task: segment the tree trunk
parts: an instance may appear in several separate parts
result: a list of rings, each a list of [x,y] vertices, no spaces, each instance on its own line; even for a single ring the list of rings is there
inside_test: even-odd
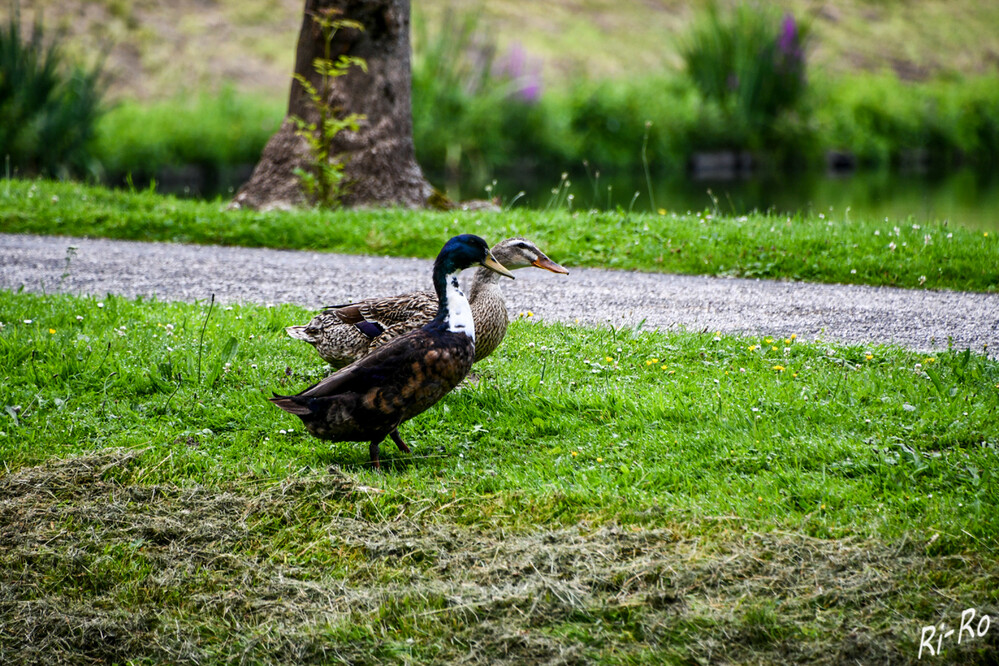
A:
[[[332,140],[329,153],[343,160],[345,165],[341,203],[345,206],[399,205],[409,207],[424,207],[434,191],[416,161],[412,135],[410,42],[410,0],[306,0],[302,26],[297,46],[295,70],[321,91],[323,85],[313,66],[315,59],[324,57],[323,32],[313,19],[313,14],[326,8],[340,9],[340,18],[356,21],[364,26],[364,31],[343,28],[335,33],[330,58],[335,61],[342,55],[362,58],[367,62],[368,72],[353,66],[347,75],[331,79],[327,98],[329,106],[344,115],[355,113],[365,115],[358,131],[342,130]],[[318,122],[318,113],[301,84],[293,79],[286,118],[279,131],[270,139],[250,179],[239,191],[230,206],[234,208],[273,209],[309,204],[294,169],[310,170],[311,155],[306,140],[295,134],[296,126],[289,118],[296,116],[310,122]]]

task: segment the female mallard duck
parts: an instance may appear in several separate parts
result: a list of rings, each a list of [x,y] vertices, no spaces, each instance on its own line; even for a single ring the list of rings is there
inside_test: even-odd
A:
[[[432,292],[420,291],[392,297],[366,299],[357,303],[327,307],[307,324],[287,327],[288,336],[311,343],[323,359],[335,367],[341,367],[362,357],[400,335],[417,328],[431,320],[438,307],[437,299]],[[502,341],[508,326],[508,315],[504,299],[498,284],[499,274],[486,268],[478,268],[474,274],[469,291],[469,301],[476,331],[475,362],[479,361],[491,354]],[[531,242],[522,238],[510,238],[492,247],[492,254],[500,264],[511,270],[532,266],[563,274],[569,273],[566,269],[551,260]]]
[[[459,286],[457,275],[464,269],[476,264],[511,278],[512,274],[493,257],[485,241],[478,236],[465,234],[454,237],[445,244],[434,264],[433,279],[438,305],[435,317],[423,327],[400,336],[295,396],[274,396],[271,400],[280,408],[300,417],[309,433],[321,439],[336,441],[370,441],[370,456],[375,468],[379,467],[379,444],[388,434],[403,452],[411,451],[398,434],[399,425],[429,408],[455,387],[470,372],[475,352],[475,328],[469,304]]]

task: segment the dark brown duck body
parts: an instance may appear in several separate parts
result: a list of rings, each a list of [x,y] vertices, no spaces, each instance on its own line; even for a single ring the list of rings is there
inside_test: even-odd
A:
[[[377,445],[389,434],[399,444],[396,431],[401,423],[416,416],[435,404],[456,386],[470,371],[474,357],[474,342],[467,334],[450,332],[445,327],[432,325],[436,330],[419,329],[403,336],[295,396],[272,398],[277,405],[301,418],[307,430],[317,438],[334,441],[366,441],[372,443],[372,461],[378,461]]]
[[[431,322],[416,330],[402,335],[295,396],[275,396],[270,400],[283,410],[300,417],[307,430],[316,437],[332,441],[369,441],[372,464],[379,468],[379,444],[387,434],[404,452],[410,452],[397,430],[400,424],[430,408],[461,382],[470,370],[475,357],[475,330],[469,304],[460,288],[457,277],[461,270],[477,263],[510,277],[514,277],[493,258],[484,240],[475,235],[461,235],[448,240],[435,262],[433,280],[438,300],[437,314]]]

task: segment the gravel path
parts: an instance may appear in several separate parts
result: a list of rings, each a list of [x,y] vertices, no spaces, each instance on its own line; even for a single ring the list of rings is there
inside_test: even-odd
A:
[[[516,279],[503,284],[511,314],[529,310],[541,319],[593,325],[635,325],[644,319],[646,328],[686,327],[690,329],[783,336],[795,333],[801,338],[860,344],[897,344],[920,350],[943,349],[951,338],[956,348],[986,349],[993,358],[999,351],[999,294],[925,291],[656,274],[571,268],[568,277],[537,270],[519,270]],[[309,252],[0,234],[0,288],[80,294],[156,295],[161,300],[191,301],[215,296],[220,302],[295,303],[311,308],[366,297],[429,288],[430,260],[371,257]]]

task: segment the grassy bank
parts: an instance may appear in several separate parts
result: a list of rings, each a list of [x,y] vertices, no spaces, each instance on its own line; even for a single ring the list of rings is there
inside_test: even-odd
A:
[[[586,201],[569,202],[563,187],[545,211],[514,209],[499,213],[435,212],[396,210],[267,213],[223,211],[224,203],[182,200],[149,192],[125,192],[65,183],[13,180],[0,182],[0,231],[91,236],[151,241],[167,241],[426,257],[436,256],[443,238],[458,232],[475,232],[494,242],[513,235],[527,235],[567,266],[589,266],[661,272],[980,291],[999,290],[999,238],[994,234],[935,224],[917,224],[903,220],[854,220],[848,211],[778,217],[762,214],[731,218],[715,212],[662,211],[663,214],[630,214],[625,211],[595,212],[575,210]]]
[[[281,328],[309,316],[297,307],[224,306],[0,293],[0,506],[1,654],[17,662],[63,657],[111,661],[224,663],[238,658],[275,663],[470,660],[660,663],[720,658],[732,662],[915,662],[921,627],[944,621],[955,627],[965,607],[996,616],[997,480],[999,363],[960,350],[926,357],[895,348],[864,348],[679,332],[668,334],[514,323],[503,346],[477,369],[482,379],[403,427],[413,455],[385,446],[386,474],[370,471],[364,445],[319,443],[265,399],[271,390],[292,391],[321,376],[323,366],[310,347],[285,337]],[[995,634],[946,646],[948,658],[987,664],[998,644]]]

